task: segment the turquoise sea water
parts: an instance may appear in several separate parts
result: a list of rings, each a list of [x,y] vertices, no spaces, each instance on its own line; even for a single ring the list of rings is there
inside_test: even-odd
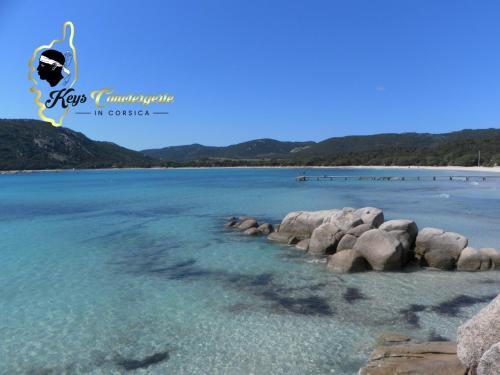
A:
[[[468,273],[425,271],[409,273],[373,273],[337,275],[326,270],[324,264],[291,247],[277,245],[222,229],[225,216],[248,214],[277,224],[288,211],[371,206],[383,208],[387,219],[413,218],[420,227],[434,226],[468,235],[472,246],[500,247],[500,182],[295,182],[293,177],[304,169],[206,169],[192,170],[94,171],[0,175],[0,374],[8,374],[330,374],[355,374],[372,350],[377,332],[387,330],[402,332],[418,339],[455,339],[456,328],[499,293],[500,272]],[[368,174],[419,175],[454,174],[450,172],[403,170],[308,170],[307,174]]]

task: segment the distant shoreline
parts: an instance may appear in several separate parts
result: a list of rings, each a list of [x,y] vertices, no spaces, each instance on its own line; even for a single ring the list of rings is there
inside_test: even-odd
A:
[[[100,168],[90,169],[86,168],[78,169],[55,169],[33,170],[12,170],[0,171],[0,175],[32,173],[62,172],[81,171],[103,171],[126,170],[174,170],[179,169],[183,170],[210,169],[340,169],[373,169],[390,170],[394,169],[429,170],[452,171],[458,171],[500,173],[500,166],[496,167],[486,167],[442,166],[230,166],[226,167],[222,166],[218,166],[214,167],[155,167],[147,168],[143,167],[107,168]]]

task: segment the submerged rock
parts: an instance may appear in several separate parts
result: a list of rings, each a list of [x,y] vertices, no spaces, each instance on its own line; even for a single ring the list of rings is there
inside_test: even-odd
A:
[[[336,272],[343,273],[362,272],[370,269],[369,265],[363,256],[356,250],[350,249],[338,252],[329,257],[327,265],[328,268]]]
[[[484,253],[474,248],[468,247],[461,251],[461,253],[457,263],[457,270],[462,271],[486,271],[492,268],[492,262],[491,258]]]
[[[362,256],[366,259],[373,269],[377,271],[388,271],[401,270],[403,263],[403,247],[401,243],[392,233],[379,229],[372,229],[361,235],[355,244],[354,249],[360,252]]]
[[[456,354],[456,344],[452,342],[425,342],[416,344],[405,344],[379,347],[374,350],[367,365],[359,370],[359,375],[395,375],[399,374],[416,375],[465,375],[468,369],[461,363]]]
[[[481,310],[473,317],[459,327],[457,337],[457,352],[458,356],[462,362],[469,367],[476,368],[479,364],[480,360],[484,353],[488,350],[495,344],[500,342],[500,295],[498,295],[490,304]]]
[[[309,246],[309,252],[315,254],[331,254],[335,252],[338,244],[344,233],[336,224],[330,223],[324,223],[314,230],[310,239]]]
[[[452,232],[446,232],[440,229],[434,228],[423,228],[418,234],[416,240],[416,245],[415,250],[416,256],[422,260],[424,265],[445,270],[450,270],[455,268],[461,252],[468,245],[468,239],[460,234]]]

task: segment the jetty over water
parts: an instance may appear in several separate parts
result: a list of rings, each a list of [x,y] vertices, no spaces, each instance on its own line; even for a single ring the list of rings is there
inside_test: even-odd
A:
[[[296,180],[301,182],[314,181],[351,181],[355,180],[360,181],[460,181],[464,182],[475,181],[482,181],[493,180],[500,181],[500,175],[453,175],[445,176],[447,175],[434,176],[430,175],[424,176],[385,176],[349,175],[345,176],[337,175],[300,175],[295,178]]]

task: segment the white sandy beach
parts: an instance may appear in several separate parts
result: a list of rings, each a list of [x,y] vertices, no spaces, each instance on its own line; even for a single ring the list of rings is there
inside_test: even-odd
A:
[[[0,175],[3,174],[29,173],[50,172],[79,171],[98,171],[121,170],[159,170],[182,169],[376,169],[381,170],[385,169],[389,170],[396,169],[429,170],[454,171],[469,172],[479,172],[500,173],[500,166],[492,167],[478,167],[450,166],[237,166],[225,167],[220,166],[216,167],[162,167],[140,168],[111,168],[89,169],[60,169],[38,170],[16,170],[0,171]]]

